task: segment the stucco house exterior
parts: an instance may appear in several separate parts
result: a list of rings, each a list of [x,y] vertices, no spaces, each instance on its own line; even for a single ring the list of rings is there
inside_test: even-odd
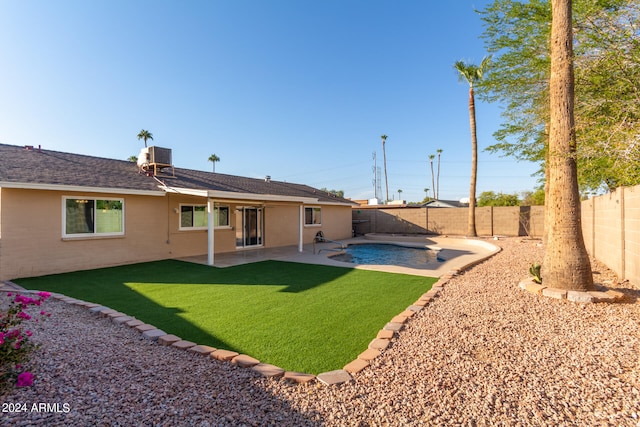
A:
[[[210,265],[215,265],[215,254],[244,250],[296,245],[301,252],[305,243],[311,243],[319,230],[329,239],[348,239],[352,233],[351,202],[305,185],[178,168],[168,164],[138,166],[132,162],[26,147],[0,144],[0,280],[64,272],[133,263],[206,254]]]

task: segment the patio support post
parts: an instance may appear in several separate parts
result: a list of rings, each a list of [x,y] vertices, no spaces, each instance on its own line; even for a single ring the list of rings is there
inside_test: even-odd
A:
[[[301,204],[299,208],[299,237],[298,250],[299,252],[303,252],[303,248],[304,226],[304,206]]]
[[[210,267],[214,265],[214,225],[214,201],[212,198],[208,198],[207,201],[208,223],[208,258],[207,263]]]

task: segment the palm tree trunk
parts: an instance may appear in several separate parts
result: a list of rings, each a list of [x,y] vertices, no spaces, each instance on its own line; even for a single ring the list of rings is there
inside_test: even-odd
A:
[[[548,198],[546,202],[548,213],[545,217],[548,234],[542,273],[544,286],[563,289],[585,291],[594,289],[590,263],[584,242],[581,225],[581,204],[578,190],[576,156],[576,140],[574,124],[574,86],[572,40],[572,0],[552,0],[551,70],[550,87],[550,107],[549,166]]]
[[[439,185],[440,167],[441,154],[440,151],[442,150],[438,150],[438,159],[437,174],[436,189],[436,193],[439,197]]]
[[[430,163],[432,179],[432,185],[434,193],[434,199],[437,200],[438,200],[438,196],[435,184],[434,172],[433,165],[433,159],[430,159]]]
[[[470,237],[477,237],[475,212],[476,198],[477,168],[477,143],[476,120],[475,107],[474,90],[471,85],[469,92],[469,104],[470,124],[472,148],[472,163],[470,185],[469,207],[468,216],[468,230],[467,235]]]

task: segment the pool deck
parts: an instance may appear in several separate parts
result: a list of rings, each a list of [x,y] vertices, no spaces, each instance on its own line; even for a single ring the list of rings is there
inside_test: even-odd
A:
[[[268,260],[274,260],[333,266],[432,277],[440,277],[450,272],[462,270],[487,258],[498,252],[500,248],[485,239],[473,239],[433,236],[411,237],[392,235],[373,235],[371,236],[342,240],[341,244],[378,243],[394,243],[417,247],[436,247],[441,249],[438,256],[446,261],[435,265],[429,265],[423,268],[412,268],[404,266],[388,265],[356,265],[352,263],[338,261],[331,258],[330,254],[337,254],[340,250],[340,245],[335,243],[321,243],[304,245],[301,253],[296,246],[289,246],[274,248],[262,248],[239,250],[235,252],[216,254],[214,258],[214,266],[221,268]],[[178,260],[207,265],[207,255],[190,256]]]

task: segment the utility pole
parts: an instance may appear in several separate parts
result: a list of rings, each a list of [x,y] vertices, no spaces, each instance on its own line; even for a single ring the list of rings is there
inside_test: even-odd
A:
[[[372,157],[374,162],[373,171],[374,176],[373,180],[374,188],[374,198],[378,199],[376,198],[378,197],[377,190],[377,165],[376,152],[374,151]]]

